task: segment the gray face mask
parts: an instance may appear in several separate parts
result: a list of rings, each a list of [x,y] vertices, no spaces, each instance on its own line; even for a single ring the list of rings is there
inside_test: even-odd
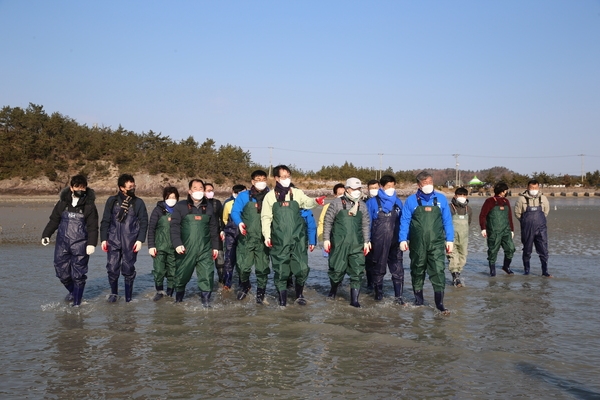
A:
[[[74,190],[73,193],[74,196],[78,198],[82,198],[82,197],[86,196],[86,190]]]

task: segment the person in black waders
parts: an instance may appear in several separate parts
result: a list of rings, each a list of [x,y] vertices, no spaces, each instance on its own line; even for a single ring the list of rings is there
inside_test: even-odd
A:
[[[95,250],[98,240],[98,213],[95,204],[95,194],[93,190],[87,187],[87,179],[82,175],[74,175],[70,181],[70,187],[64,188],[61,192],[42,235],[42,245],[47,246],[53,233],[58,229],[54,255],[54,264],[56,275],[68,291],[65,301],[72,302],[72,306],[80,306],[87,277],[89,257]]]
[[[211,203],[204,197],[204,182],[199,179],[194,179],[189,182],[189,189],[187,199],[176,204],[171,218],[171,239],[176,251],[176,276],[175,280],[176,302],[182,302],[185,292],[185,288],[195,269],[202,306],[208,307],[214,283],[214,273],[215,269],[214,260],[218,257],[219,238],[219,223]]]
[[[411,277],[416,306],[423,305],[423,287],[426,273],[433,285],[436,308],[444,314],[449,314],[443,303],[445,284],[445,264],[446,254],[453,251],[454,232],[451,214],[446,196],[434,190],[432,175],[426,171],[422,171],[416,177],[418,188],[417,192],[406,199],[402,212],[400,230],[400,250],[406,251],[410,248],[409,256],[411,261]]]
[[[179,193],[176,187],[168,186],[163,189],[163,200],[158,202],[150,217],[148,233],[148,241],[149,253],[153,259],[153,274],[155,283],[156,293],[153,299],[155,302],[161,299],[166,295],[172,297],[175,287],[176,253],[171,241],[170,234],[170,224],[174,206],[179,200]],[[167,283],[167,290],[165,294],[164,290],[164,281],[166,277]]]
[[[307,232],[304,220],[301,215],[301,209],[311,209],[317,205],[323,205],[325,196],[314,199],[306,196],[302,190],[290,187],[291,181],[291,171],[286,165],[277,165],[273,171],[276,182],[275,189],[267,193],[264,197],[261,214],[261,225],[265,244],[270,250],[271,261],[274,271],[274,282],[278,293],[280,306],[285,307],[287,303],[287,282],[291,272],[295,277],[296,302],[300,305],[306,305],[306,301],[303,295],[304,286],[310,270],[308,264],[308,255]]]
[[[335,199],[330,203],[325,216],[323,234],[325,252],[329,252],[328,265],[328,275],[330,279],[331,287],[328,298],[335,299],[338,287],[347,273],[350,279],[350,305],[359,308],[359,297],[361,280],[365,269],[365,257],[369,252],[371,247],[370,238],[370,219],[366,204],[362,200],[361,181],[356,178],[349,178],[346,182],[344,196]]]
[[[513,272],[510,267],[515,250],[514,241],[513,243],[514,231],[510,203],[506,197],[508,190],[507,184],[503,182],[499,182],[494,187],[494,196],[486,199],[480,212],[479,219],[482,236],[487,239],[489,268],[491,277],[496,276],[496,265],[495,265],[500,247],[502,247],[504,253],[504,257],[502,270],[511,276]]]
[[[371,239],[372,249],[369,255],[373,261],[374,299],[380,302],[383,298],[383,280],[388,268],[390,272],[394,291],[395,301],[399,304],[404,304],[402,297],[404,279],[403,254],[399,247],[399,231],[402,203],[397,196],[395,187],[396,179],[390,175],[383,175],[380,180],[380,188],[375,196],[367,200],[366,205],[369,212],[371,224]]]
[[[530,271],[530,261],[534,244],[541,263],[542,276],[547,277],[552,277],[548,271],[548,244],[546,220],[550,207],[547,197],[539,192],[539,182],[536,180],[529,180],[527,190],[521,193],[515,204],[515,216],[519,220],[521,227],[521,239],[523,246],[523,252],[522,257],[524,269],[524,275],[529,275]]]
[[[125,295],[126,302],[130,302],[132,298],[134,280],[136,276],[135,263],[137,259],[137,255],[146,237],[148,225],[148,214],[143,200],[135,196],[135,184],[134,177],[129,174],[121,174],[118,179],[118,194],[109,197],[106,202],[100,227],[101,249],[107,253],[107,270],[111,293],[106,301],[113,303],[118,301],[118,280],[121,273],[124,277]]]
[[[220,238],[218,250],[218,255],[214,262],[217,273],[219,283],[223,285],[224,273],[224,258],[223,243],[225,239],[225,225],[222,217],[223,213],[223,206],[222,202],[214,197],[214,185],[211,183],[205,182],[205,196],[207,200],[211,204],[215,216],[219,222],[219,232]]]
[[[235,224],[231,216],[233,205],[240,192],[246,191],[247,189],[245,185],[237,184],[232,186],[232,195],[224,201],[223,208],[222,219],[225,225],[223,230],[225,237],[223,243],[223,253],[224,258],[223,269],[223,278],[222,282],[224,291],[229,291],[232,286],[232,280],[234,268],[237,268],[237,246],[239,233],[237,224]],[[262,240],[259,242],[264,245]]]

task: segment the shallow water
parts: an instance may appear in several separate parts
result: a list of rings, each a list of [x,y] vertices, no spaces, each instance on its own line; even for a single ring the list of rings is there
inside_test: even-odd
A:
[[[363,291],[360,298],[363,309],[349,307],[347,280],[336,302],[324,300],[329,289],[326,260],[319,249],[309,255],[311,271],[307,286],[308,306],[277,307],[272,281],[267,290],[269,305],[257,307],[252,300],[237,302],[234,293],[213,292],[213,307],[208,310],[201,308],[194,279],[190,282],[183,305],[175,305],[170,298],[155,302],[150,257],[145,246],[137,262],[138,275],[132,303],[109,304],[104,301],[109,291],[105,268],[105,254],[98,249],[91,259],[83,307],[73,309],[62,301],[66,291],[55,277],[52,263],[53,247],[38,244],[53,204],[0,204],[0,267],[5,276],[0,283],[1,316],[4,326],[0,348],[4,363],[0,381],[0,395],[4,398],[247,398],[504,398],[508,397],[559,398],[600,398],[600,339],[597,335],[600,319],[594,305],[600,293],[596,283],[600,237],[600,198],[551,198],[552,211],[549,217],[550,269],[555,279],[541,278],[538,257],[532,257],[532,276],[520,276],[520,242],[517,224],[514,276],[488,277],[484,241],[479,235],[477,221],[473,222],[468,263],[463,274],[467,287],[458,289],[447,286],[445,305],[453,312],[447,318],[434,311],[432,286],[425,284],[426,307],[398,306],[391,301],[392,287],[386,276],[385,301],[377,303]],[[408,269],[404,294],[408,302],[413,300]],[[472,201],[475,217],[484,199],[474,197]]]

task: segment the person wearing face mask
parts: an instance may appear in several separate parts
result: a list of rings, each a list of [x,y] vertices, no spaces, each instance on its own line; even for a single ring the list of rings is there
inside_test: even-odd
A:
[[[49,221],[42,233],[42,245],[47,246],[53,233],[58,230],[54,255],[54,264],[56,275],[68,291],[65,300],[72,303],[72,307],[81,305],[84,288],[86,284],[89,256],[93,253],[98,242],[98,214],[95,202],[95,194],[93,190],[87,187],[87,179],[82,175],[74,175],[70,181],[70,187],[64,188],[59,195],[59,200],[56,204],[50,216]]]
[[[404,280],[403,255],[399,248],[399,231],[402,203],[397,196],[395,187],[397,179],[390,175],[383,175],[379,182],[380,187],[376,195],[367,200],[366,205],[369,213],[371,224],[371,236],[372,250],[367,256],[372,261],[373,284],[375,292],[374,299],[380,302],[383,298],[383,279],[388,268],[391,274],[395,300],[399,304],[404,304],[402,296]]]
[[[224,231],[225,238],[223,242],[224,253],[223,274],[223,280],[222,282],[224,291],[229,291],[232,286],[233,268],[237,266],[237,257],[236,252],[237,248],[238,236],[239,231],[237,226],[231,217],[232,208],[235,200],[239,194],[247,189],[245,185],[237,184],[232,187],[232,195],[224,201],[223,208],[222,219],[224,223]]]
[[[220,239],[219,230],[219,220],[211,203],[206,199],[204,182],[199,179],[193,179],[189,182],[188,199],[180,201],[175,205],[171,219],[171,240],[176,252],[175,302],[183,302],[186,287],[195,269],[197,278],[197,284],[200,291],[200,299],[204,307],[210,307],[209,303],[214,283],[214,261],[217,257]]]
[[[365,261],[365,274],[367,286],[367,293],[371,293],[374,288],[374,266],[373,253],[369,252],[366,256]],[[367,200],[378,195],[380,186],[379,181],[375,179],[372,179],[367,182],[367,191],[366,202]]]
[[[435,191],[431,174],[426,171],[421,171],[416,177],[418,189],[416,193],[408,197],[403,206],[400,224],[400,250],[405,251],[410,250],[409,256],[411,261],[411,278],[415,300],[415,305],[423,305],[423,287],[426,274],[428,275],[433,287],[436,308],[444,314],[449,314],[443,303],[445,284],[445,254],[453,252],[454,233],[452,218],[447,199],[443,194]]]
[[[538,180],[529,180],[527,190],[520,194],[516,202],[514,212],[521,225],[521,239],[523,246],[523,252],[522,257],[524,269],[524,275],[530,274],[530,263],[533,247],[534,246],[541,262],[542,276],[547,277],[552,277],[548,271],[548,244],[546,220],[550,207],[547,197],[540,193],[539,188],[540,186]]]
[[[349,178],[346,182],[344,196],[334,199],[326,211],[323,233],[325,251],[329,252],[328,267],[328,275],[330,279],[331,287],[328,298],[335,299],[338,287],[347,273],[350,278],[350,306],[359,307],[360,282],[365,268],[365,257],[371,249],[370,236],[370,219],[366,204],[362,200],[361,181],[356,178]]]
[[[323,231],[324,221],[325,215],[330,203],[326,203],[323,207],[319,216],[317,228],[317,241],[322,242],[323,240]],[[337,183],[333,188],[333,192],[334,198],[338,198],[343,196],[345,192],[345,187],[343,183]],[[328,257],[329,254],[323,250],[324,257]]]
[[[161,299],[166,295],[172,297],[175,287],[176,253],[171,241],[170,234],[170,223],[175,204],[179,201],[179,193],[176,187],[168,186],[163,189],[163,200],[158,202],[151,214],[149,222],[148,237],[148,243],[149,253],[153,259],[153,274],[155,283],[156,293],[153,299],[155,302]],[[164,281],[166,277],[167,283],[167,290],[165,294],[164,290]]]
[[[214,198],[214,185],[211,183],[205,183],[205,196],[209,202],[212,206],[215,213],[218,217],[219,225],[220,239],[218,251],[219,251],[217,258],[215,261],[215,267],[217,271],[218,278],[218,282],[223,285],[224,273],[224,260],[223,243],[225,239],[224,225],[223,214],[223,206],[220,200]]]
[[[380,187],[380,183],[377,179],[372,179],[367,182],[367,190],[368,188],[367,196],[367,200],[376,196],[379,192]]]
[[[250,276],[254,265],[257,286],[256,299],[256,304],[263,304],[265,296],[268,277],[270,272],[269,263],[269,249],[265,244],[262,232],[261,213],[266,195],[271,191],[267,186],[267,173],[261,170],[252,171],[250,190],[241,192],[235,200],[232,207],[231,218],[239,231],[238,242],[236,251],[240,283],[237,299],[242,300],[248,295],[250,288]]]
[[[488,249],[487,253],[488,257],[490,276],[494,277],[496,274],[496,267],[495,265],[500,246],[504,252],[504,257],[502,270],[509,275],[513,274],[510,266],[515,250],[513,239],[514,235],[514,230],[510,203],[506,197],[508,190],[508,185],[503,182],[499,182],[494,187],[494,196],[486,199],[480,211],[479,220],[482,236],[486,238]]]
[[[462,287],[463,283],[461,279],[462,270],[466,263],[466,259],[468,252],[468,240],[469,228],[472,218],[472,210],[468,203],[468,189],[460,187],[455,190],[455,194],[450,204],[450,209],[452,216],[454,231],[454,247],[452,252],[447,254],[449,262],[449,270],[452,276],[453,286],[458,287]]]
[[[295,277],[296,302],[300,305],[305,305],[306,301],[303,295],[304,286],[310,270],[308,265],[307,242],[307,233],[304,221],[300,213],[300,209],[311,209],[317,205],[323,205],[325,196],[314,199],[307,196],[302,190],[290,187],[291,183],[291,171],[286,165],[277,165],[273,171],[276,183],[275,189],[267,193],[264,197],[261,214],[261,226],[265,245],[270,248],[270,256],[275,273],[274,280],[276,288],[279,294],[279,305],[283,307],[287,306],[287,282],[291,272]]]
[[[118,194],[108,197],[104,210],[100,228],[101,247],[107,254],[107,263],[106,267],[111,293],[106,300],[112,304],[118,301],[118,280],[121,273],[124,278],[125,296],[126,302],[132,301],[133,285],[136,276],[135,263],[139,252],[146,237],[148,226],[148,215],[144,201],[135,195],[135,181],[133,176],[129,174],[121,174],[118,179]]]

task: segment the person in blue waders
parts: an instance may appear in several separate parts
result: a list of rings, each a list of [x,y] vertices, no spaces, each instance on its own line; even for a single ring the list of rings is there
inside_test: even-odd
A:
[[[224,291],[229,291],[232,286],[232,280],[234,268],[237,268],[237,247],[239,231],[237,226],[231,216],[233,205],[239,194],[247,189],[245,185],[237,184],[232,187],[232,195],[224,201],[223,206],[222,219],[224,224],[223,259],[224,257],[223,268],[223,277],[222,282]]]
[[[118,280],[121,273],[124,278],[125,298],[127,303],[132,300],[133,284],[136,276],[135,263],[137,259],[137,255],[146,237],[148,225],[148,214],[143,200],[135,195],[135,181],[133,176],[129,174],[121,174],[118,179],[118,193],[108,198],[106,202],[100,227],[101,249],[107,253],[107,263],[106,267],[111,293],[106,300],[112,304],[118,301]]]
[[[371,223],[371,242],[372,248],[369,254],[372,261],[373,283],[375,293],[374,297],[376,301],[381,301],[383,297],[383,281],[387,268],[390,271],[396,302],[400,304],[404,304],[402,297],[404,279],[403,254],[399,247],[399,235],[400,219],[403,205],[396,193],[396,179],[390,175],[383,175],[379,181],[380,187],[376,195],[366,201]]]
[[[519,220],[521,227],[521,239],[523,246],[523,252],[522,257],[524,269],[524,275],[529,275],[530,271],[530,261],[534,245],[541,263],[542,276],[547,277],[552,277],[548,271],[548,243],[546,219],[549,212],[550,206],[547,197],[540,193],[539,188],[539,182],[536,180],[529,180],[527,190],[521,193],[515,204],[515,216]]]
[[[176,203],[171,219],[171,239],[177,253],[176,258],[177,263],[175,284],[176,302],[182,302],[185,294],[185,288],[195,269],[197,277],[197,282],[200,293],[200,298],[203,306],[208,308],[214,283],[214,274],[215,268],[214,261],[217,257],[220,238],[219,233],[219,219],[216,215],[211,203],[204,195],[204,182],[199,179],[194,179],[189,182],[188,199]]]
[[[82,175],[74,175],[70,181],[70,187],[62,189],[58,200],[50,216],[49,221],[42,233],[42,245],[47,246],[53,233],[58,230],[54,255],[54,264],[56,275],[68,291],[65,301],[72,302],[72,306],[80,306],[87,278],[89,257],[95,250],[98,240],[98,213],[95,204],[95,194],[93,190],[87,187],[87,179]]]
[[[454,232],[452,218],[447,199],[443,194],[435,191],[431,174],[426,171],[421,171],[416,177],[418,188],[417,192],[407,198],[402,210],[400,229],[400,250],[407,251],[410,247],[411,277],[416,306],[424,305],[423,289],[426,273],[433,285],[436,308],[444,314],[450,314],[443,304],[445,284],[445,265],[446,253],[451,253],[453,249]]]

